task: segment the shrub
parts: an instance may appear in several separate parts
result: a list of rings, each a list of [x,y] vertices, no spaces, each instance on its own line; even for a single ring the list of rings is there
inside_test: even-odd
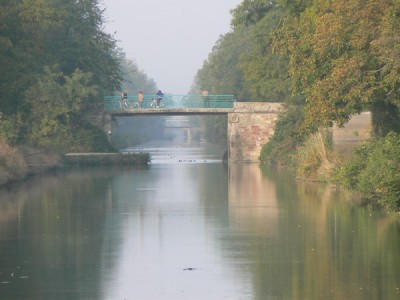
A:
[[[400,135],[391,131],[385,138],[375,139],[364,145],[357,148],[354,152],[353,158],[344,164],[337,172],[335,179],[336,182],[351,190],[359,192],[369,201],[376,202],[391,211],[400,211]]]
[[[275,133],[268,143],[261,149],[260,160],[263,162],[288,166],[293,166],[293,158],[298,147],[304,142],[308,135],[308,133],[301,129],[304,121],[304,110],[302,106],[291,106],[286,112],[281,114],[275,126]]]
[[[310,136],[298,150],[296,155],[297,167],[297,176],[315,179],[321,181],[328,181],[330,178],[334,163],[336,159],[336,156],[333,150],[333,139],[331,130],[327,128],[325,129],[321,128],[315,133]]]
[[[109,144],[107,134],[100,128],[90,124],[86,124],[77,130],[73,134],[73,138],[70,146],[66,145],[64,149],[73,152],[115,152],[116,150]]]

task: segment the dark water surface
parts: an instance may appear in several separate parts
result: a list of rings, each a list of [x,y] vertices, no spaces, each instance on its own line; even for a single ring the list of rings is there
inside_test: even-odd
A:
[[[285,175],[262,169],[256,164],[235,164],[225,167],[220,160],[221,155],[214,156],[197,147],[175,147],[155,148],[152,164],[147,167],[73,169],[32,179],[20,186],[0,191],[0,299],[73,299],[77,300],[96,299],[124,300],[141,299],[353,299],[400,299],[400,229],[399,216],[394,216],[352,203],[346,194],[320,184],[300,183]]]

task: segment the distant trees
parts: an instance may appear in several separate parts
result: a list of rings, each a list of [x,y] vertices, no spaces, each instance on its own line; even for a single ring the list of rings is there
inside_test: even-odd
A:
[[[288,57],[274,51],[273,44],[274,33],[280,26],[288,15],[287,11],[274,1],[246,0],[232,12],[232,31],[220,37],[202,68],[198,71],[194,83],[195,88],[206,88],[213,93],[224,93],[235,94],[239,101],[264,101],[269,102],[294,101],[290,89],[290,78],[288,72]]]
[[[144,71],[140,70],[137,64],[134,60],[127,59],[124,53],[121,53],[121,69],[123,78],[122,87],[121,89],[127,91],[128,95],[137,95],[139,90],[142,90],[144,94],[154,94],[157,90],[157,86],[153,79],[148,77]]]
[[[239,60],[240,54],[246,50],[246,46],[243,41],[244,33],[240,31],[232,32],[220,36],[204,64],[202,68],[198,71],[194,80],[194,85],[192,88],[192,92],[199,92],[204,89],[208,90],[210,94],[232,94],[236,95],[238,99],[245,99],[249,97],[249,92],[245,85],[243,78],[243,73],[239,66]]]

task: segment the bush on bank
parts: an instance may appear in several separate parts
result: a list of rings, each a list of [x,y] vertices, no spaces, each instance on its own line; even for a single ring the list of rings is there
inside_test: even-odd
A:
[[[302,145],[307,138],[309,134],[302,130],[302,125],[304,121],[304,108],[301,106],[290,106],[285,112],[281,114],[275,126],[275,133],[268,143],[262,148],[260,155],[260,159],[262,162],[291,169],[295,169],[296,163],[296,151],[300,145]]]
[[[332,131],[328,128],[320,128],[318,131],[310,135],[308,139],[297,149],[295,157],[296,157],[296,174],[299,178],[316,180],[318,181],[329,182],[331,175],[336,164],[338,164],[339,160],[338,154],[334,151],[333,142],[333,136]]]
[[[386,137],[373,139],[368,143],[358,147],[354,151],[353,157],[337,169],[334,176],[334,181],[350,190],[361,193],[367,200],[373,203],[378,203],[390,211],[400,211],[400,134],[391,132]]]

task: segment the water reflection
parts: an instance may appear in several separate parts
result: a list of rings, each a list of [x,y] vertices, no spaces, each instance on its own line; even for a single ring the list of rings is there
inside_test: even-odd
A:
[[[0,299],[80,299],[98,299],[99,282],[96,278],[99,264],[99,256],[97,252],[102,239],[104,214],[105,208],[103,198],[98,198],[106,194],[103,183],[108,180],[104,173],[90,172],[90,178],[86,172],[79,171],[53,175],[34,179],[8,190],[2,190],[1,203],[9,209],[1,212],[0,251]]]
[[[143,168],[102,168],[74,169],[31,180],[19,186],[0,191],[0,299],[253,299],[398,299],[400,295],[400,228],[398,216],[389,216],[383,212],[357,205],[344,193],[320,184],[296,182],[291,176],[262,168],[255,164],[234,164],[227,167],[220,163],[178,162],[184,157],[195,159],[207,157],[208,153],[191,146],[188,154],[170,147],[166,151],[178,160],[173,164],[167,155],[161,153],[155,163]]]
[[[230,226],[235,233],[254,235],[261,237],[273,237],[278,235],[278,227],[279,209],[276,196],[275,183],[267,177],[262,176],[260,172],[260,165],[252,163],[250,164],[231,164],[229,168],[229,206]]]

